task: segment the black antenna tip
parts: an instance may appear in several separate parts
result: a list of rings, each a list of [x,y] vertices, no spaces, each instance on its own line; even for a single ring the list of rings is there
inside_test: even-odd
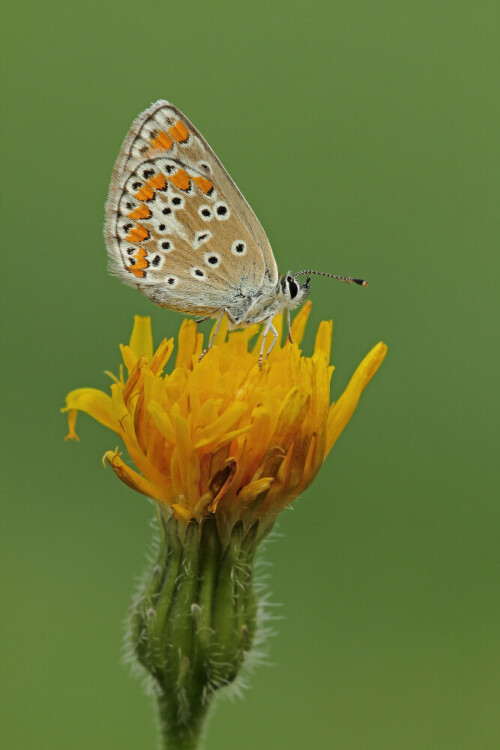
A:
[[[368,282],[366,280],[360,279],[355,279],[352,279],[353,282],[364,287],[366,287],[368,286]]]

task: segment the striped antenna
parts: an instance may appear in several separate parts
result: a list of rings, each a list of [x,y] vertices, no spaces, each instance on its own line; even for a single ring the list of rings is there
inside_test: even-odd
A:
[[[324,276],[342,281],[349,284],[354,283],[366,287],[368,286],[368,282],[366,280],[337,275],[311,270],[303,270],[293,274],[294,278],[300,275],[311,275],[311,274]]]

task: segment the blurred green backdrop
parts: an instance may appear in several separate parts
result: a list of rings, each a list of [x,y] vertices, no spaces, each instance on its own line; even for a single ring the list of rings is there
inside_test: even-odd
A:
[[[259,669],[244,702],[221,703],[211,723],[206,750],[337,748],[344,750],[500,748],[500,609],[498,592],[500,506],[495,491],[497,346],[495,342],[499,235],[499,5],[495,2],[470,0],[287,2],[89,2],[77,4],[29,1],[3,11],[3,303],[6,322],[3,347],[2,674],[3,748],[29,749],[154,748],[153,707],[120,663],[122,622],[149,543],[151,510],[146,500],[124,487],[99,461],[115,437],[89,419],[79,419],[80,444],[64,444],[65,420],[58,411],[69,388],[108,385],[103,370],[118,367],[118,343],[128,339],[134,313],[152,315],[156,340],[179,329],[180,315],[161,310],[107,274],[102,229],[103,211],[112,165],[133,118],[156,98],[168,98],[186,112],[220,156],[267,229],[281,270],[309,267],[367,277],[369,290],[314,279],[312,322],[334,317],[334,394],[339,394],[360,358],[381,338],[389,344],[389,357],[365,393],[359,409],[310,490],[279,522],[280,539],[266,547],[280,634],[270,644],[272,668]]]

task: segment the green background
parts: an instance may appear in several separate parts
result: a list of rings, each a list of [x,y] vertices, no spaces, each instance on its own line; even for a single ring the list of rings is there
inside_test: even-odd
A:
[[[2,412],[2,680],[3,747],[20,749],[154,748],[153,707],[121,664],[122,623],[149,544],[151,507],[100,465],[101,457],[117,438],[85,416],[79,420],[80,444],[63,443],[67,424],[58,411],[68,390],[81,386],[108,387],[104,369],[117,370],[118,344],[128,339],[134,312],[152,316],[156,341],[177,331],[181,316],[158,308],[107,274],[102,230],[104,201],[114,159],[133,118],[156,98],[167,98],[187,113],[219,155],[267,229],[281,272],[307,267],[367,277],[367,290],[314,278],[312,328],[322,319],[334,317],[334,397],[340,393],[361,357],[381,338],[389,344],[389,355],[310,491],[279,519],[279,536],[265,550],[278,620],[267,667],[259,668],[244,701],[221,703],[210,724],[206,750],[337,748],[344,750],[500,748],[499,502],[495,492],[496,470],[498,349],[493,322],[498,293],[499,200],[499,3],[473,0],[286,2],[135,2],[37,3],[30,1],[4,9],[2,125],[2,269],[4,317]]]

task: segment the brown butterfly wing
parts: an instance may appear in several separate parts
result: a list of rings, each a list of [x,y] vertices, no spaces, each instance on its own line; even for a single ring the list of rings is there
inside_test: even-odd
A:
[[[138,288],[157,303],[178,310],[200,314],[212,314],[224,308],[234,308],[236,318],[242,317],[255,293],[270,293],[276,284],[278,275],[275,260],[265,233],[245,200],[209,146],[183,114],[166,102],[158,102],[141,115],[134,123],[124,143],[114,169],[106,211],[106,238],[113,271],[128,283]]]

